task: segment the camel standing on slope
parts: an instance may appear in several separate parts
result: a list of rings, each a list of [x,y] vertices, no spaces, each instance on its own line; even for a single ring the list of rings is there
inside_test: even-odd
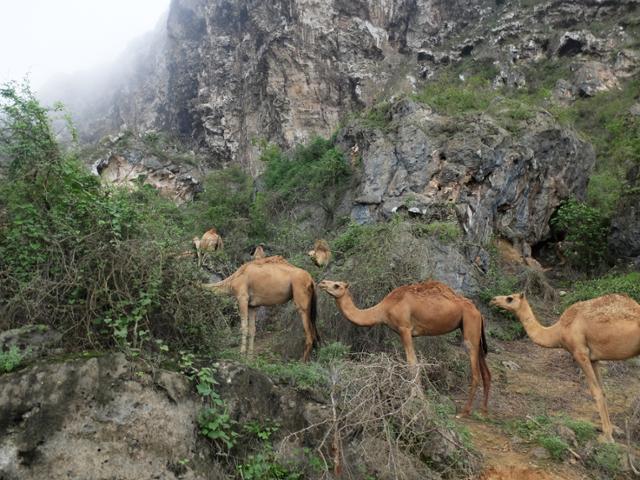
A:
[[[468,400],[462,412],[463,416],[470,413],[477,388],[481,377],[483,383],[484,397],[482,409],[486,414],[491,380],[491,376],[485,358],[487,350],[483,318],[473,303],[465,297],[457,294],[447,286],[439,282],[433,281],[403,286],[395,289],[390,293],[376,306],[362,310],[355,306],[347,283],[325,280],[319,283],[319,287],[335,298],[338,308],[347,319],[356,325],[369,327],[383,323],[399,335],[405,349],[407,360],[410,365],[416,365],[417,360],[413,344],[413,336],[435,336],[445,334],[460,328],[470,357],[472,377]]]
[[[524,294],[519,294],[493,297],[490,304],[514,313],[523,325],[528,335],[534,343],[547,348],[563,348],[571,353],[584,372],[591,392],[595,400],[601,420],[604,439],[608,442],[613,442],[613,427],[610,420],[598,367],[598,360],[624,360],[640,355],[640,305],[627,296],[615,294],[602,296],[591,300],[575,303],[566,310],[555,324],[549,327],[542,326],[537,320]]]
[[[309,251],[308,254],[316,265],[320,267],[324,267],[327,266],[331,259],[332,255],[327,241],[323,239],[320,239],[315,241],[313,250]]]
[[[223,249],[223,243],[222,238],[215,227],[205,232],[201,237],[193,237],[193,243],[196,250],[198,261],[198,266],[202,265],[203,256],[208,252],[218,251]]]
[[[202,284],[203,288],[218,292],[235,296],[238,302],[241,319],[241,354],[253,355],[256,326],[255,321],[258,307],[283,304],[293,299],[303,323],[305,335],[305,346],[303,361],[308,361],[313,346],[321,341],[315,324],[317,316],[317,300],[315,284],[310,274],[304,270],[290,264],[279,255],[251,261],[243,265],[225,280],[216,283]],[[249,337],[247,350],[247,336]]]

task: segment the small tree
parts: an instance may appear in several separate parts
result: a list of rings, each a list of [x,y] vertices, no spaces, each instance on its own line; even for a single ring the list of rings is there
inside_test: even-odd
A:
[[[551,220],[552,227],[558,232],[564,234],[567,246],[566,255],[570,263],[577,268],[584,269],[594,268],[600,266],[604,260],[607,247],[607,236],[609,228],[609,221],[600,210],[596,209],[574,199],[570,199],[562,204]]]

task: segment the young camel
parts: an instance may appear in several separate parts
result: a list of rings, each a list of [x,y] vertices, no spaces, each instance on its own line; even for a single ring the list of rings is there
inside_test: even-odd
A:
[[[324,280],[317,286],[334,297],[340,311],[348,320],[357,325],[370,327],[382,323],[400,335],[409,365],[416,365],[417,360],[413,344],[413,336],[435,336],[445,334],[460,328],[470,357],[472,377],[468,400],[461,415],[468,415],[471,411],[475,394],[481,377],[483,384],[484,396],[482,409],[486,414],[491,380],[491,376],[486,361],[487,347],[482,316],[473,303],[465,297],[457,294],[447,286],[439,282],[433,281],[403,286],[395,289],[390,293],[376,306],[362,310],[356,307],[351,296],[348,283],[328,280]]]
[[[613,427],[610,420],[598,367],[598,360],[624,360],[640,355],[640,305],[629,297],[617,294],[607,295],[590,300],[576,303],[569,307],[555,324],[549,327],[542,326],[537,320],[524,294],[519,294],[493,297],[490,304],[514,313],[523,325],[528,335],[534,343],[547,348],[563,348],[571,354],[584,372],[591,392],[595,401],[601,419],[604,441],[613,442]]]
[[[202,284],[203,288],[216,292],[235,296],[238,302],[241,319],[241,354],[253,355],[256,327],[255,323],[257,307],[283,304],[293,299],[303,323],[305,335],[305,346],[303,361],[308,361],[313,346],[319,343],[320,339],[316,326],[317,304],[315,283],[309,273],[290,264],[279,255],[251,261],[243,265],[225,280],[216,283]]]
[[[322,267],[326,266],[330,261],[332,255],[328,243],[323,239],[315,240],[314,249],[308,252],[308,254],[312,260],[317,266]]]
[[[223,249],[223,243],[222,238],[215,227],[205,232],[201,237],[193,237],[193,243],[196,250],[198,261],[198,265],[201,266],[204,254],[210,251],[217,251]]]

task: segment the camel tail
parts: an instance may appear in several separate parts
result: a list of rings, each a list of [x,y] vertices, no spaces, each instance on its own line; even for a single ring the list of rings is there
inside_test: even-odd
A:
[[[484,318],[482,318],[481,333],[481,350],[484,357],[488,354],[488,348],[485,331],[485,323]]]
[[[312,289],[312,294],[310,312],[311,325],[313,337],[314,346],[320,346],[321,340],[316,324],[317,314],[317,305],[318,301],[317,296],[317,288],[314,282],[311,287]]]

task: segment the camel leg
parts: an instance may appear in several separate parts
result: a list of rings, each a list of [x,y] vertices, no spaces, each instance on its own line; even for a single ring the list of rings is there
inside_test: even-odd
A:
[[[248,349],[248,353],[249,357],[253,357],[254,353],[254,342],[256,330],[256,321],[257,307],[248,307],[248,330],[249,338]]]
[[[591,364],[597,380],[599,386],[602,392],[604,412],[610,426],[612,433],[614,429],[621,430],[612,424],[610,420],[610,415],[608,410],[608,406],[606,400],[606,396],[599,368],[599,361],[592,361]]]
[[[240,351],[241,355],[246,354],[247,341],[248,331],[248,314],[249,316],[248,296],[239,296],[238,298],[239,308],[241,320],[241,346]]]
[[[405,350],[406,358],[412,374],[415,384],[411,392],[422,396],[420,373],[417,363],[417,358],[414,347],[413,341],[412,330],[409,328],[405,328],[398,331]]]
[[[480,382],[481,374],[480,364],[479,355],[480,357],[479,348],[479,342],[475,343],[475,344],[466,339],[464,342],[469,353],[472,378],[470,387],[468,400],[460,415],[463,416],[467,416],[471,411],[477,388]],[[488,395],[488,388],[485,393]]]
[[[306,363],[309,359],[313,346],[313,332],[311,324],[311,318],[310,314],[311,308],[311,297],[308,290],[294,287],[293,288],[293,299],[302,320],[305,336],[305,346],[302,361]]]
[[[417,357],[415,353],[413,342],[412,332],[410,328],[406,328],[400,330],[399,334],[405,350],[406,356],[407,361],[410,366],[415,366],[417,363]]]
[[[488,401],[490,390],[491,378],[491,374],[487,365],[485,355],[479,354],[479,360],[480,372],[482,377],[483,387],[483,401],[482,412],[486,415],[488,412]]]
[[[584,372],[591,392],[596,404],[601,420],[604,440],[607,442],[613,443],[613,429],[611,424],[601,383],[599,382],[598,377],[592,365],[588,352],[580,351],[582,352],[574,352],[574,357]]]

